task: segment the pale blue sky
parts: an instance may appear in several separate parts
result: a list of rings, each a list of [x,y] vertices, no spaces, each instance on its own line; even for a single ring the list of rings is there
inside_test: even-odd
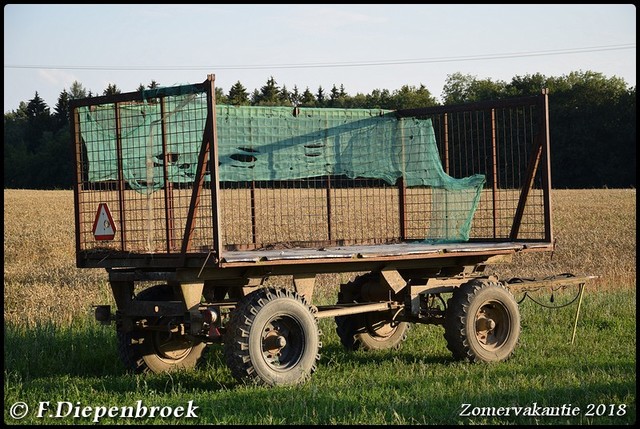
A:
[[[593,71],[622,78],[631,86],[636,86],[636,9],[633,4],[569,5],[538,4],[512,5],[298,4],[191,4],[167,5],[88,4],[82,5],[8,4],[4,6],[4,112],[16,110],[20,102],[32,99],[36,90],[53,111],[59,94],[76,80],[98,96],[112,82],[124,92],[135,91],[140,83],[147,84],[154,80],[165,86],[204,81],[209,73],[216,74],[216,84],[226,92],[238,80],[250,91],[261,88],[272,75],[279,86],[298,87],[301,92],[308,86],[314,94],[321,85],[327,93],[333,85],[343,84],[348,94],[369,93],[375,89],[397,90],[403,85],[424,86],[439,99],[448,75],[458,72],[482,79],[510,81],[513,77],[539,73],[549,76],[563,76],[575,71]]]

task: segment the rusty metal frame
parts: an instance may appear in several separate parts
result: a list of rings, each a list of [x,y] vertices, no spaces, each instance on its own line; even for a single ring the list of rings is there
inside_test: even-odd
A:
[[[397,118],[410,117],[425,117],[437,114],[444,114],[444,166],[445,172],[449,173],[449,154],[448,115],[451,113],[485,109],[491,111],[492,137],[492,162],[493,186],[492,193],[493,197],[494,238],[496,234],[495,225],[497,221],[497,203],[496,199],[497,185],[497,168],[495,108],[514,107],[521,107],[525,105],[535,105],[540,109],[541,113],[539,120],[537,133],[533,143],[533,155],[530,159],[527,168],[525,183],[522,187],[509,238],[511,240],[517,240],[528,196],[542,161],[543,170],[541,175],[542,181],[544,204],[545,242],[553,243],[552,209],[550,196],[551,188],[551,178],[549,124],[548,89],[543,89],[539,95],[526,97],[513,98],[496,101],[487,101],[449,106],[440,106],[423,108],[403,109],[395,111]]]
[[[332,240],[332,231],[331,226],[332,222],[331,213],[332,208],[331,207],[331,176],[327,175],[326,197],[327,207],[326,211],[327,213],[327,233],[328,241],[331,242]]]
[[[119,102],[114,103],[116,126],[116,145],[118,176],[119,207],[120,221],[120,231],[121,229],[120,238],[122,251],[126,251],[126,230],[127,232],[126,218],[125,195],[124,197],[125,183],[123,173],[122,145],[121,134],[121,126],[119,108]]]
[[[491,139],[492,173],[493,177],[492,184],[493,182],[492,191],[493,219],[493,234],[494,238],[497,237],[497,225],[498,221],[497,210],[497,203],[498,176],[497,171],[497,149],[496,126],[495,109],[491,109]]]
[[[164,110],[164,97],[174,95],[176,90],[173,86],[146,91],[139,91],[71,100],[69,104],[70,114],[70,124],[72,132],[71,140],[75,155],[74,159],[75,163],[76,179],[73,187],[74,193],[74,210],[76,245],[76,266],[86,266],[88,261],[83,257],[81,237],[82,233],[81,228],[80,207],[84,183],[82,167],[82,140],[77,108],[105,104],[113,104],[116,124],[116,149],[118,176],[116,180],[118,196],[118,210],[120,218],[120,251],[109,252],[115,255],[119,253],[128,254],[127,245],[127,222],[124,192],[126,188],[122,170],[122,156],[120,110],[120,104],[128,102],[142,102],[146,93],[159,99],[161,103],[162,131],[162,149],[165,162],[163,173],[165,185],[164,193],[166,221],[165,231],[167,242],[167,257],[172,251],[174,217],[171,198],[172,184],[168,184],[166,167],[168,154],[166,148]],[[195,94],[205,92],[209,95],[208,111],[214,113],[206,118],[212,134],[205,140],[214,142],[211,152],[217,156],[217,146],[215,125],[215,103],[214,78],[212,74],[202,83],[189,85]],[[218,235],[214,235],[214,246],[219,247],[219,227],[215,227]],[[95,251],[96,257],[103,259],[108,256],[103,252]],[[188,238],[193,230],[189,228],[185,233]],[[218,188],[217,171],[215,187]]]
[[[538,132],[534,138],[532,154],[527,169],[525,182],[522,188],[510,235],[511,240],[517,239],[527,199],[539,167],[541,159],[544,157],[547,161],[544,174],[542,176],[543,181],[545,213],[544,217],[545,223],[545,238],[547,242],[553,242],[553,237],[551,221],[550,186],[549,139],[548,112],[548,90],[543,90],[538,101],[542,108],[543,113],[540,118]]]
[[[200,203],[200,193],[203,188],[207,163],[211,168],[211,177],[210,181],[211,193],[213,232],[213,250],[216,254],[214,262],[218,264],[222,257],[219,216],[217,208],[219,207],[218,153],[215,106],[215,77],[211,74],[207,79],[208,86],[206,87],[208,112],[203,137],[191,198],[181,249],[182,261],[186,261],[186,255],[190,249],[192,235],[195,228],[195,220]]]
[[[81,261],[80,257],[81,253],[80,209],[80,187],[83,181],[82,178],[82,149],[81,151],[82,143],[80,136],[80,127],[77,110],[73,109],[70,115],[70,124],[72,132],[72,139],[75,156],[74,158],[75,164],[75,179],[73,188],[74,202],[75,241],[76,266],[81,266]]]
[[[162,148],[164,160],[164,194],[166,222],[165,227],[167,254],[154,254],[152,259],[145,254],[138,258],[126,250],[126,209],[123,195],[125,188],[122,172],[122,153],[119,124],[117,130],[118,182],[121,250],[104,253],[97,251],[89,255],[81,255],[80,220],[78,209],[82,196],[79,188],[82,184],[82,144],[76,107],[108,103],[113,103],[116,111],[116,119],[119,123],[119,104],[128,101],[141,101],[143,93],[138,92],[71,101],[73,138],[76,151],[76,182],[74,186],[77,262],[79,266],[133,267],[173,269],[187,266],[198,265],[202,268],[210,261],[219,269],[230,265],[224,262],[220,212],[220,184],[218,174],[218,146],[216,121],[215,76],[210,74],[202,84],[193,85],[199,92],[207,94],[207,116],[199,154],[196,176],[192,189],[181,247],[176,255],[173,251],[174,233],[174,217],[172,203],[172,184],[167,181],[167,165],[169,158],[165,136],[164,105],[164,95],[172,95],[171,88],[161,88],[152,96],[160,98],[162,122]],[[444,114],[444,170],[450,172],[450,138],[449,134],[450,114],[485,109],[491,113],[491,132],[490,153],[492,166],[488,173],[493,175],[493,236],[496,240],[497,208],[496,194],[498,184],[496,122],[495,109],[507,107],[537,106],[542,111],[534,141],[533,155],[528,161],[525,183],[521,186],[516,213],[507,240],[526,242],[518,236],[526,202],[537,174],[541,173],[544,202],[544,243],[534,239],[539,246],[527,250],[549,250],[549,246],[553,241],[550,193],[551,184],[549,146],[548,93],[544,91],[540,96],[449,106],[399,110],[394,113],[399,118],[424,116],[438,114]],[[212,245],[208,254],[202,250],[193,251],[191,243],[208,165],[211,172]],[[325,186],[328,224],[326,241],[317,241],[317,246],[334,245],[344,245],[340,237],[335,237],[332,228],[332,203],[333,177],[327,177]],[[396,185],[399,204],[398,208],[400,239],[407,240],[407,190],[403,180],[399,179]],[[256,246],[257,242],[255,182],[251,182],[251,242]],[[301,261],[276,262],[275,265],[306,265]],[[336,265],[338,261],[332,260],[329,265]]]
[[[549,112],[548,89],[543,89],[543,90],[540,96],[544,114],[543,115],[543,128],[544,136],[543,155],[545,167],[543,178],[545,215],[545,226],[546,240],[550,243],[554,243],[552,216],[551,191],[552,187],[551,180],[550,142]]]
[[[164,162],[163,167],[164,196],[165,206],[165,228],[167,245],[166,247],[168,253],[172,252],[174,245],[174,216],[173,205],[173,184],[168,179],[168,166],[171,159],[171,154],[167,153],[166,123],[165,116],[165,102],[164,98],[160,98],[162,136],[162,154]]]
[[[190,249],[192,236],[195,229],[195,219],[200,203],[200,193],[203,187],[207,161],[210,159],[211,146],[209,137],[208,136],[211,132],[210,127],[211,121],[210,117],[211,113],[209,112],[205,128],[200,151],[198,158],[198,163],[191,196],[182,243],[181,252],[183,258]]]
[[[213,250],[217,253],[215,262],[219,264],[223,257],[221,237],[221,230],[219,212],[220,203],[219,196],[220,192],[218,162],[218,147],[216,114],[215,83],[215,74],[209,74],[207,80],[208,85],[207,90],[207,103],[210,113],[211,123],[209,127],[211,133],[210,137],[211,141],[210,148],[211,152],[209,156],[211,171],[210,170],[211,178],[210,182],[211,190],[211,199],[213,231]]]

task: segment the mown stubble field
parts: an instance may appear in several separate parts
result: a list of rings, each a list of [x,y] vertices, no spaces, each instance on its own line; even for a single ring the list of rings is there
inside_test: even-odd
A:
[[[112,303],[105,271],[98,269],[79,269],[75,267],[75,250],[73,196],[71,191],[4,190],[4,322],[34,323],[45,321],[66,324],[91,312],[91,304]],[[597,279],[588,284],[589,291],[602,291],[636,287],[636,189],[611,190],[600,189],[596,190],[553,190],[552,197],[554,230],[558,249],[553,253],[516,255],[512,264],[496,266],[491,269],[503,279],[514,277],[541,277],[568,272],[578,275],[598,275]],[[317,290],[318,296],[333,296],[339,283],[348,281],[348,274],[319,275]]]
[[[309,424],[626,424],[635,422],[635,381],[636,189],[602,189],[594,190],[554,190],[552,194],[554,230],[558,248],[553,254],[539,253],[516,255],[512,264],[489,268],[501,278],[540,277],[563,273],[599,276],[587,284],[576,346],[569,344],[575,306],[562,313],[542,310],[527,301],[522,303],[523,323],[520,348],[512,360],[498,365],[480,366],[451,361],[443,342],[439,326],[416,326],[401,350],[369,354],[348,354],[341,350],[330,320],[322,320],[321,328],[325,331],[322,366],[309,383],[299,387],[266,389],[236,385],[219,357],[211,357],[203,373],[168,376],[126,375],[117,361],[113,327],[101,327],[92,318],[94,304],[114,304],[104,270],[76,269],[72,191],[4,190],[4,241],[5,423],[50,423],[32,415],[18,422],[9,418],[7,407],[19,400],[31,404],[54,399],[93,405],[130,405],[134,399],[152,400],[157,404],[183,404],[191,398],[201,406],[202,417],[194,422],[177,419],[103,420],[108,423]],[[551,418],[463,417],[460,406],[464,403],[479,405],[580,405],[583,412],[590,403],[603,406],[608,415]],[[316,289],[317,303],[334,303],[338,284],[349,280],[349,274],[326,274],[318,277]],[[89,419],[68,418],[54,423],[92,423]]]

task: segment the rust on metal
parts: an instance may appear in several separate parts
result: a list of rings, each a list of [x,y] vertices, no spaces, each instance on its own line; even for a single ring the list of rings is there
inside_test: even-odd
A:
[[[182,242],[181,252],[184,256],[190,249],[191,240],[195,227],[195,220],[200,202],[200,193],[204,183],[205,167],[209,158],[210,144],[209,134],[211,125],[211,119],[208,117],[200,152],[198,158],[198,163],[196,175],[193,186],[186,223],[185,229]]]
[[[528,195],[532,187],[542,157],[545,157],[545,168],[542,174],[542,181],[544,204],[544,227],[545,241],[552,243],[553,237],[551,219],[551,205],[550,198],[551,180],[550,176],[549,139],[548,104],[548,91],[544,89],[538,97],[538,102],[541,112],[539,119],[539,126],[536,134],[534,138],[533,156],[531,156],[529,164],[527,168],[526,177],[519,200],[512,227],[510,237],[513,240],[517,239]]]
[[[127,251],[127,240],[126,233],[127,231],[126,218],[125,195],[124,197],[125,187],[125,183],[123,173],[122,137],[121,132],[121,128],[119,102],[114,103],[116,128],[116,148],[117,154],[118,176],[119,207],[120,229],[120,235],[121,251]]]
[[[326,187],[326,207],[327,219],[327,236],[329,241],[332,242],[332,219],[331,214],[332,210],[331,203],[331,176],[327,174],[326,179],[327,184]]]
[[[163,179],[165,210],[165,220],[166,248],[168,253],[172,252],[174,248],[174,239],[173,235],[174,229],[173,190],[173,183],[169,180],[168,167],[171,162],[173,154],[167,152],[167,135],[165,113],[165,98],[160,98],[161,118],[161,129],[162,147],[163,169]]]
[[[525,183],[522,188],[512,226],[510,237],[513,240],[517,239],[528,195],[533,185],[534,178],[537,171],[542,151],[542,147],[540,139],[536,139],[536,143],[533,150],[534,156],[530,158],[530,162],[527,170]]]
[[[81,193],[80,189],[84,184],[82,168],[82,144],[80,131],[80,127],[78,119],[78,112],[75,108],[70,115],[71,126],[73,142],[73,146],[75,151],[75,172],[76,180],[73,187],[74,202],[75,234],[76,260],[76,265],[81,264],[79,259],[81,252],[81,235],[80,212],[79,208],[81,203],[80,198]]]
[[[497,210],[498,209],[497,202],[498,181],[497,166],[497,149],[496,130],[496,126],[495,109],[491,109],[491,139],[492,161],[492,173],[493,177],[492,184],[492,193],[493,215],[493,237],[496,238],[497,236],[497,217],[498,219]]]
[[[449,174],[449,135],[448,120],[449,114],[445,112],[443,116],[444,124],[444,149],[445,153],[444,158],[444,169],[447,174]]]
[[[481,173],[488,180],[472,222],[470,242],[441,253],[377,255],[357,252],[346,258],[334,249],[340,246],[367,246],[394,245],[425,240],[434,216],[441,215],[454,200],[448,196],[442,198],[427,186],[408,186],[403,174],[393,182],[372,178],[325,174],[301,179],[234,181],[220,183],[215,91],[214,78],[211,74],[205,82],[186,89],[207,98],[207,103],[194,103],[194,116],[201,115],[203,132],[192,140],[195,172],[187,182],[173,181],[168,168],[173,161],[171,134],[165,97],[177,95],[169,90],[154,91],[152,98],[159,100],[162,129],[162,180],[157,189],[146,188],[147,199],[154,208],[148,212],[147,231],[140,227],[145,221],[141,207],[144,201],[123,175],[123,138],[128,132],[128,108],[144,99],[140,92],[78,100],[71,103],[76,166],[75,198],[77,265],[84,266],[159,268],[178,267],[187,262],[204,270],[241,265],[306,265],[304,258],[291,257],[291,249],[305,249],[312,253],[311,261],[334,264],[365,260],[373,263],[399,260],[405,257],[422,260],[508,253],[546,251],[553,247],[550,194],[548,110],[547,95],[461,105],[399,110],[394,112],[397,118],[431,119],[442,168],[451,178],[462,178]],[[83,145],[77,108],[94,106],[114,102],[117,164],[117,177],[90,181],[86,175],[88,158]],[[121,234],[115,243],[96,243],[86,231],[86,218],[94,216],[96,202],[104,198],[117,207]],[[402,154],[397,171],[405,169],[405,145],[413,138],[411,128],[402,126],[400,132]],[[476,243],[512,243],[523,245],[517,250],[486,248],[480,252]],[[251,148],[251,134],[238,127],[246,141],[240,148]],[[271,126],[255,120],[248,130],[265,131],[258,128]],[[308,146],[315,157],[327,146]],[[319,126],[328,146],[334,138]],[[274,258],[264,251],[282,251],[283,258]],[[254,252],[253,257],[243,261],[244,252]],[[353,141],[353,156],[358,156],[358,147]],[[537,109],[529,116],[523,109]],[[149,196],[157,190],[164,192],[153,197]],[[441,222],[451,222],[446,215]],[[303,117],[301,109],[295,117]],[[161,233],[154,233],[154,224]]]
[[[545,229],[544,227],[546,241],[553,243],[554,241],[552,221],[551,188],[552,187],[551,180],[550,146],[549,114],[548,97],[549,90],[546,87],[542,91],[539,97],[541,106],[543,124],[542,125],[542,130],[544,138],[543,145],[543,155],[545,162],[545,171],[543,175],[544,203],[544,215]]]
[[[250,190],[250,210],[252,237],[252,242],[254,249],[257,245],[256,222],[256,203],[255,186],[255,182],[256,181],[252,180]]]
[[[206,78],[209,84],[207,88],[207,103],[209,112],[210,122],[208,126],[210,143],[210,152],[209,157],[211,169],[210,173],[211,177],[211,211],[213,234],[213,250],[216,254],[216,261],[219,263],[223,256],[219,210],[220,204],[220,194],[218,160],[219,160],[218,151],[218,144],[216,114],[215,83],[215,75],[211,74]],[[205,135],[207,132],[205,127]]]

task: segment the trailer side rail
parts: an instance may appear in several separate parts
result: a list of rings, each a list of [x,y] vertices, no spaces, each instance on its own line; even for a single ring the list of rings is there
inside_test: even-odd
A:
[[[433,243],[521,243],[523,251],[553,248],[550,198],[548,100],[546,90],[536,96],[463,105],[389,111],[370,109],[325,109],[216,105],[214,79],[211,74],[204,83],[78,100],[71,102],[73,141],[76,154],[75,202],[77,266],[138,266],[163,268],[202,264],[221,266],[248,251],[267,252],[272,250],[309,249],[312,254],[323,249],[365,246]],[[289,158],[302,165],[299,172],[287,163]],[[435,153],[436,163],[428,158]]]

